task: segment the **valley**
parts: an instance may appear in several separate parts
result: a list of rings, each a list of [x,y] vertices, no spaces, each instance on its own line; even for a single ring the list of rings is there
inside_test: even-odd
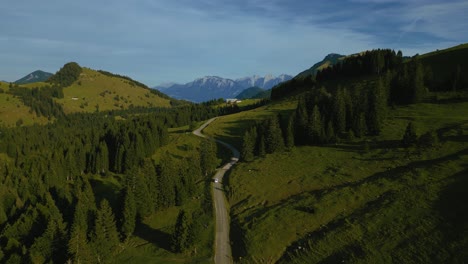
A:
[[[68,63],[46,80],[23,84],[0,82],[0,263],[282,263],[464,263],[468,257],[464,249],[467,245],[468,198],[466,194],[468,157],[468,80],[466,76],[468,46],[465,44],[413,57],[403,57],[401,53],[386,49],[370,50],[347,56],[332,54],[294,77],[276,81],[266,99],[255,98],[265,87],[247,90],[241,102],[230,103],[209,96],[202,104],[179,100],[125,76]],[[209,90],[198,87],[191,92],[209,94]],[[214,79],[207,77],[198,81],[209,83]]]

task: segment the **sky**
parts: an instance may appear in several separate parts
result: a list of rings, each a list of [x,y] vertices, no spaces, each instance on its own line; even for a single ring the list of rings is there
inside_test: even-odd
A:
[[[67,62],[74,61],[85,67],[104,70],[127,76],[151,86],[169,82],[185,83],[204,76],[217,76],[234,79],[252,75],[283,74],[295,75],[321,60],[329,53],[351,54],[370,49],[387,48],[402,50],[404,55],[411,56],[468,42],[468,0],[445,1],[425,0],[350,0],[326,1],[304,0],[224,0],[81,0],[77,1],[63,0],[4,0],[0,9],[0,80],[14,81],[37,69],[54,73]]]

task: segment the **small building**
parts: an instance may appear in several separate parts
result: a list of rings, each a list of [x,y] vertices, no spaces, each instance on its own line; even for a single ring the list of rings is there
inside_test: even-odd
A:
[[[226,103],[229,104],[236,104],[241,102],[241,100],[235,99],[226,99]]]

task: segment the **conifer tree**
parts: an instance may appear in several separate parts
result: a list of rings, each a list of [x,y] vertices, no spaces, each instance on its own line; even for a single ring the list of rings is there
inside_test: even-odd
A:
[[[190,238],[190,225],[188,217],[185,211],[181,210],[178,215],[176,223],[174,232],[172,236],[171,243],[171,247],[174,252],[178,252],[180,253],[184,251],[189,248]]]
[[[415,131],[415,128],[412,122],[409,122],[407,126],[403,137],[402,142],[403,147],[410,147],[416,144],[418,139],[417,135]]]
[[[297,145],[302,145],[306,144],[307,140],[307,132],[308,118],[308,114],[305,99],[301,98],[298,103],[298,105],[295,112],[295,129],[294,127],[295,134],[294,138]]]
[[[107,200],[103,199],[101,202],[99,210],[98,209],[95,224],[95,230],[93,243],[97,258],[97,262],[103,262],[107,263],[112,262],[112,258],[115,252],[116,248],[119,243],[119,238],[115,222],[115,218],[111,208]]]
[[[313,144],[319,144],[323,142],[323,135],[322,131],[323,131],[321,114],[317,105],[313,106],[313,110],[309,120],[309,128],[308,130],[310,134],[309,139],[310,137],[310,143]]]
[[[133,233],[136,225],[136,219],[137,209],[135,199],[134,192],[128,185],[125,191],[123,215],[122,231],[124,238],[126,238],[130,237]]]
[[[335,99],[333,106],[333,117],[335,129],[335,132],[338,134],[345,132],[346,126],[346,105],[344,95],[342,89],[339,88],[336,94]]]
[[[74,216],[73,223],[71,228],[70,239],[68,243],[68,252],[72,260],[76,263],[85,263],[92,262],[92,255],[90,246],[88,241],[87,234],[88,226],[87,221],[87,217],[88,211],[85,206],[82,202],[78,201],[75,210]]]
[[[277,116],[273,116],[266,120],[266,129],[263,130],[266,131],[265,140],[265,149],[267,153],[273,153],[277,151],[282,150],[284,147],[284,142],[281,129],[279,124],[279,120]]]
[[[258,156],[261,156],[262,157],[266,155],[265,138],[263,134],[260,134],[260,136],[258,140]]]
[[[200,155],[200,162],[201,162],[200,166],[202,170],[202,173],[206,176],[212,174],[215,170],[218,164],[216,143],[210,140],[203,140],[201,144]]]
[[[285,137],[285,146],[287,150],[291,150],[294,146],[295,141],[294,134],[294,116],[292,115],[290,115],[287,121],[287,123],[284,135]]]
[[[386,116],[387,106],[387,100],[385,96],[386,95],[385,90],[383,86],[382,80],[379,80],[375,89],[369,92],[369,106],[367,122],[367,127],[369,132],[373,135],[379,135],[383,124],[383,122]]]
[[[255,146],[257,138],[257,134],[255,126],[251,129],[246,131],[243,138],[242,152],[241,155],[244,161],[249,161],[253,160],[254,156]]]

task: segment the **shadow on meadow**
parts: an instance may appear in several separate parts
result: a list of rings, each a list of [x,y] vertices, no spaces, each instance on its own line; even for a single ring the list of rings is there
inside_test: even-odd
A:
[[[140,237],[140,238],[145,240],[149,243],[155,244],[155,245],[168,251],[171,251],[171,235],[160,230],[154,229],[144,223],[139,223],[141,224],[138,224],[136,229],[134,233],[135,236]]]

